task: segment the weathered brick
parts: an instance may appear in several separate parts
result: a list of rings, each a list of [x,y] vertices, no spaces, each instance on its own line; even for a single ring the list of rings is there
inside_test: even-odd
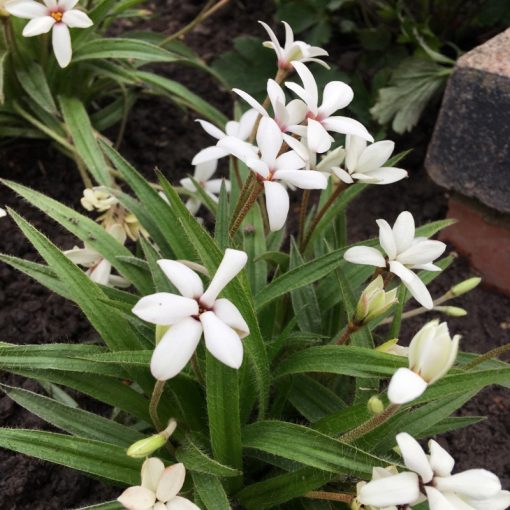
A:
[[[447,86],[441,110],[427,154],[426,167],[432,179],[441,186],[477,199],[488,206],[502,212],[510,213],[510,29],[504,32],[460,58]]]
[[[504,215],[495,215],[493,211],[471,200],[453,196],[449,201],[448,217],[459,221],[445,230],[440,234],[440,239],[450,244],[462,255],[468,257],[473,268],[481,274],[484,283],[510,296],[510,216]]]

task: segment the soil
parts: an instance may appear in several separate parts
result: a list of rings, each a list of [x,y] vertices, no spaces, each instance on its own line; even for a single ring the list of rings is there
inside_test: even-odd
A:
[[[148,98],[138,102],[129,120],[122,149],[123,154],[147,175],[151,175],[155,167],[160,167],[173,182],[189,171],[189,162],[195,153],[212,141],[196,125],[192,116],[163,100]],[[48,292],[35,282],[2,264],[0,268],[0,340],[17,343],[74,342],[87,338],[92,332],[86,320],[74,305]],[[72,509],[115,498],[120,490],[89,478],[77,472],[0,449],[0,508],[7,510],[53,510]],[[419,224],[445,217],[447,196],[428,179],[422,165],[434,115],[411,137],[398,140],[399,151],[413,146],[419,148],[401,165],[412,169],[409,179],[392,186],[373,186],[350,207],[350,238],[357,240],[376,234],[375,219],[382,217],[392,220],[404,209],[411,210]],[[510,391],[499,388],[489,388],[462,409],[461,414],[488,416],[487,420],[468,429],[445,435],[440,440],[456,456],[458,468],[485,467],[497,473],[507,487],[510,482],[510,445],[507,439],[510,431]],[[69,205],[79,207],[82,185],[72,163],[41,143],[24,143],[13,148],[4,148],[1,153],[0,176],[28,185]],[[463,335],[462,350],[482,352],[509,341],[510,315],[510,299],[484,288],[480,288],[454,303],[469,310],[469,315],[461,319],[447,318],[451,331]],[[244,34],[261,34],[255,20],[271,18],[272,1],[264,0],[256,2],[235,0],[188,36],[187,42],[207,60],[231,47],[233,37]],[[171,33],[191,20],[204,2],[171,0],[149,3],[158,14],[151,26]],[[74,245],[75,239],[3,187],[0,191],[0,204],[12,207],[44,232],[60,247],[67,249]],[[194,70],[168,67],[159,69],[180,81],[227,113],[231,106],[229,95]],[[50,429],[47,424],[22,409],[6,397],[0,397],[0,425],[10,427]],[[9,217],[2,220],[1,252],[32,260],[38,257]],[[452,285],[473,274],[465,260],[460,259],[430,287],[433,296],[439,296]],[[1,373],[0,382],[39,391],[38,384],[19,377]],[[407,321],[402,336],[405,344],[419,326],[435,314],[429,314]],[[86,409],[97,404],[73,394]]]

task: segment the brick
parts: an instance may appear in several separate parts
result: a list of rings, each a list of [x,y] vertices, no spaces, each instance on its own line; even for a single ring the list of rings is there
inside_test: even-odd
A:
[[[510,213],[510,29],[504,32],[460,58],[448,84],[434,133],[429,147],[425,165],[432,179],[438,184],[446,188],[476,199],[500,212]]]
[[[502,215],[495,215],[491,210],[471,201],[461,197],[450,197],[449,202],[448,217],[459,221],[446,229],[440,234],[440,239],[452,245],[458,253],[467,257],[473,268],[479,272],[483,279],[484,284],[500,291],[510,296],[510,216]]]

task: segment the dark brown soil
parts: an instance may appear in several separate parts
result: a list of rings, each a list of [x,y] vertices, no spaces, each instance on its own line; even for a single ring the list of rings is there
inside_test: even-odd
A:
[[[89,325],[75,306],[49,293],[41,286],[4,265],[0,265],[0,340],[19,343],[41,343],[53,341],[79,341],[92,334]],[[0,449],[0,508],[7,510],[54,510],[71,509],[115,498],[119,490],[88,478],[76,472]],[[121,152],[148,176],[157,165],[173,180],[189,172],[189,162],[197,151],[211,142],[195,124],[192,117],[164,100],[144,99],[137,104],[129,122]],[[400,141],[400,148],[419,147],[406,163],[406,168],[414,168],[408,180],[394,186],[373,187],[350,208],[350,234],[354,240],[376,234],[375,219],[381,217],[393,220],[401,210],[409,209],[420,223],[443,218],[446,212],[446,197],[443,191],[432,184],[421,167],[430,129],[426,125],[419,136]],[[508,442],[510,423],[510,391],[491,387],[464,408],[462,414],[487,415],[486,421],[467,430],[441,438],[458,460],[458,467],[486,467],[496,472],[508,487],[510,480],[510,446]],[[40,143],[28,143],[1,151],[0,175],[31,186],[67,204],[78,206],[82,185],[72,164]],[[448,319],[452,331],[463,334],[463,350],[482,352],[509,341],[510,300],[489,290],[481,288],[457,301],[470,312],[466,319]],[[233,0],[230,5],[190,35],[187,42],[207,60],[230,47],[235,36],[247,33],[260,33],[256,20],[270,18],[272,2],[267,0],[257,2]],[[159,14],[150,24],[156,29],[173,31],[190,20],[204,2],[171,0],[150,3]],[[0,205],[11,206],[45,232],[61,248],[70,248],[75,243],[73,238],[4,188],[0,188]],[[161,69],[210,100],[227,114],[231,105],[228,93],[218,90],[212,82],[193,70],[169,67]],[[11,219],[7,218],[1,224],[0,251],[33,260],[37,257],[30,245],[17,230]],[[0,422],[2,426],[46,429],[47,425],[4,397],[0,397]],[[435,296],[472,273],[464,260],[457,263],[430,287]],[[11,375],[1,374],[0,381],[38,391],[37,384]],[[402,336],[405,343],[429,315],[407,322]],[[81,404],[87,407],[95,405],[84,399]]]

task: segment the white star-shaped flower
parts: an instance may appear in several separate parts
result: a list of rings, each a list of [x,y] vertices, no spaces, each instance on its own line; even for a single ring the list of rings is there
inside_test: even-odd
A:
[[[52,31],[52,46],[58,63],[63,69],[70,64],[72,54],[71,38],[69,28],[87,28],[93,25],[93,21],[82,11],[74,9],[79,0],[44,0],[43,4],[34,0],[11,0],[5,5],[5,9],[14,16],[29,20],[22,33],[26,37],[31,37]]]

